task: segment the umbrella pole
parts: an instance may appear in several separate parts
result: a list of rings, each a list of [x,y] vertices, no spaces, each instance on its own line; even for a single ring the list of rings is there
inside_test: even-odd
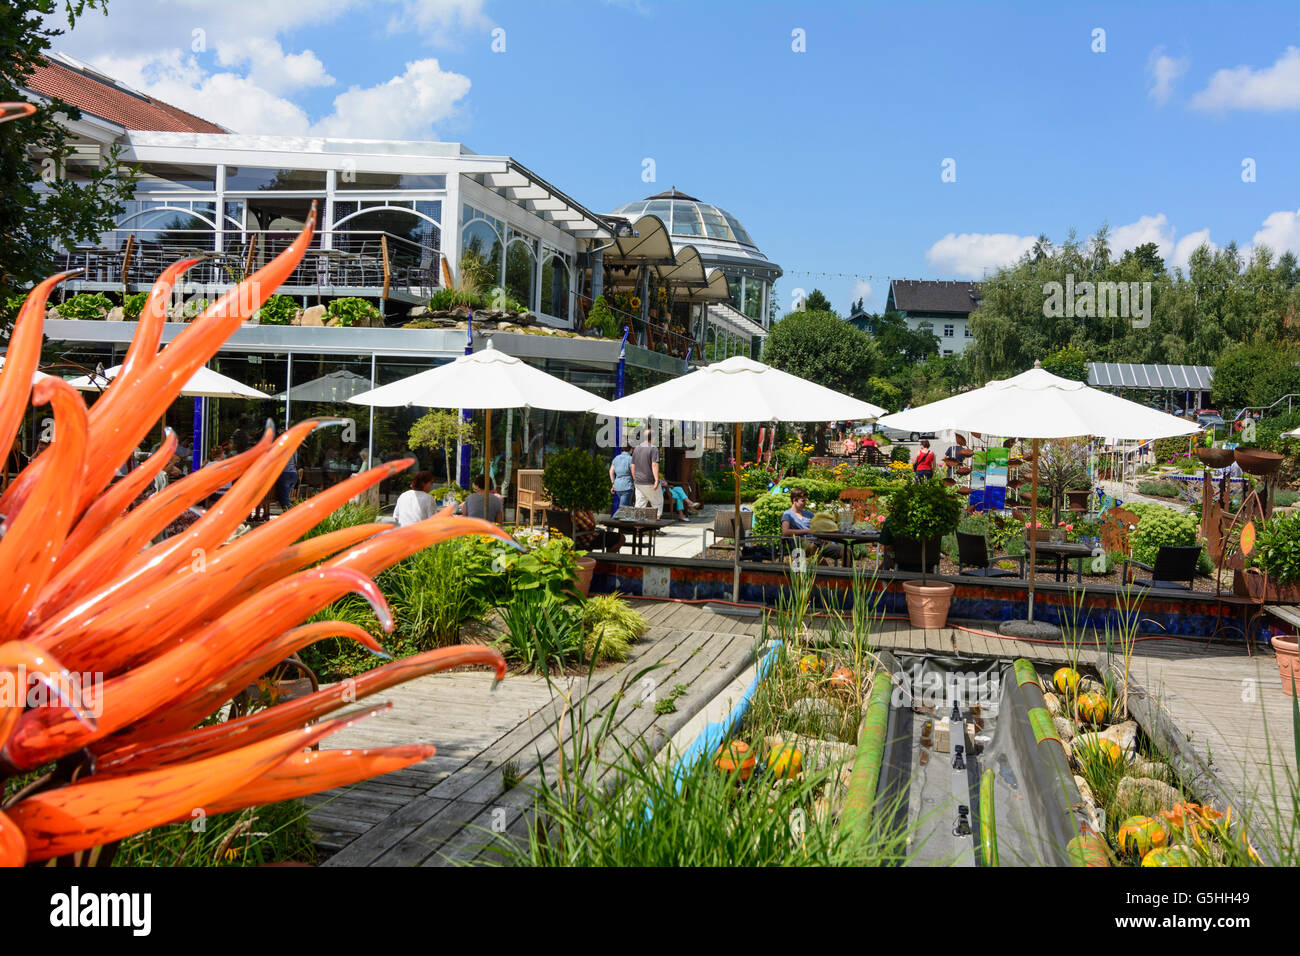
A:
[[[491,513],[487,510],[487,501],[491,486],[490,459],[491,437],[491,409],[485,409],[485,438],[483,467],[485,506],[485,514]]]
[[[743,528],[740,509],[741,499],[741,425],[738,421],[734,426],[733,451],[734,494],[733,537],[733,602],[739,602],[740,590],[740,553]]]
[[[1031,494],[1031,514],[1029,534],[1030,544],[1029,552],[1030,560],[1028,578],[1028,622],[1034,622],[1036,554],[1039,472],[1039,441],[1036,437],[1032,443],[1033,460],[1032,465]]]

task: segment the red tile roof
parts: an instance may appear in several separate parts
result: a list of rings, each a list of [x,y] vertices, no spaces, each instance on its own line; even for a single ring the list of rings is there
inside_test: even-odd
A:
[[[142,94],[135,94],[57,62],[47,61],[34,70],[27,83],[28,88],[46,97],[56,97],[85,112],[132,130],[209,133],[225,133],[225,129],[194,115]]]

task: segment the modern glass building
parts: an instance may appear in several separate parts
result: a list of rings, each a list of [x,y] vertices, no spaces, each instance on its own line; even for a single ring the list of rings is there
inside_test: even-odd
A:
[[[654,216],[662,221],[677,252],[690,248],[697,254],[705,269],[718,268],[726,277],[730,298],[729,305],[766,330],[769,323],[769,305],[773,283],[783,274],[780,266],[772,262],[762,253],[736,217],[726,210],[673,189],[619,207],[610,215],[624,217],[633,222],[643,217]]]

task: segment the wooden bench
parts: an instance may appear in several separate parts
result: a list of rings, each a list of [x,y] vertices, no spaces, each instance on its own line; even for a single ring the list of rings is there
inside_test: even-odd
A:
[[[543,486],[543,471],[539,469],[519,469],[516,473],[516,507],[515,518],[517,524],[522,524],[522,512],[527,509],[529,516],[529,527],[535,526],[536,521],[536,513],[541,510],[543,526],[547,524],[547,512],[554,504],[547,496]]]

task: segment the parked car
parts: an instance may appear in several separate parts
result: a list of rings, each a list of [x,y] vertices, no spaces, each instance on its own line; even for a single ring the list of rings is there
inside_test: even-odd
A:
[[[1197,413],[1196,422],[1204,428],[1217,428],[1225,426],[1226,422],[1217,411],[1206,409]]]

